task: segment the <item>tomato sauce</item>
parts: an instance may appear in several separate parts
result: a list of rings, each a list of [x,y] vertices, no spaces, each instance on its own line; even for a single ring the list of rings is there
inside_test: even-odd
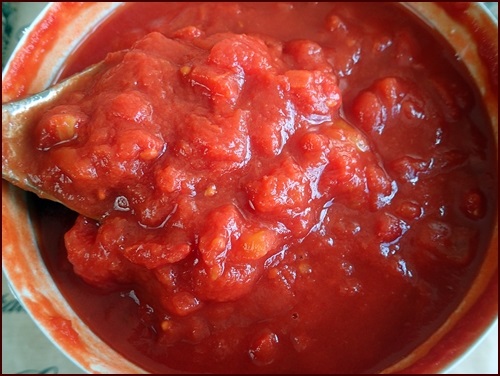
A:
[[[53,276],[72,306],[98,335],[125,356],[151,372],[298,373],[371,373],[380,371],[405,357],[442,324],[464,296],[483,258],[491,235],[496,203],[495,146],[491,128],[475,87],[446,44],[398,5],[349,3],[130,3],[107,20],[72,54],[61,78],[105,58],[109,67],[86,91],[74,93],[42,116],[33,135],[36,177],[58,196],[95,210],[95,219],[79,216],[58,205],[33,199],[32,205],[40,230],[40,243]]]

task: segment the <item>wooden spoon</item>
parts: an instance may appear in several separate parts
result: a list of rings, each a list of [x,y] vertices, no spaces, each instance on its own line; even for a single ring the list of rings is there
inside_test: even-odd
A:
[[[62,202],[50,193],[43,190],[41,184],[37,183],[37,179],[30,179],[30,171],[26,170],[24,161],[33,158],[32,148],[29,147],[28,136],[32,129],[37,118],[50,106],[56,104],[61,96],[84,87],[94,76],[106,68],[106,63],[102,61],[41,92],[17,101],[2,104],[2,178],[24,190],[32,192],[43,198],[58,202],[79,213],[91,218],[99,219],[104,213],[87,212],[86,207],[76,207],[77,203],[69,202]]]

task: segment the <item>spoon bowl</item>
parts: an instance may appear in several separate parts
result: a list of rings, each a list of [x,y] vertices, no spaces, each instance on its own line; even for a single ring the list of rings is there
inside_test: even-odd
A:
[[[55,85],[39,93],[14,101],[2,104],[2,178],[24,190],[32,192],[43,198],[58,202],[79,213],[92,218],[99,219],[95,212],[88,212],[87,208],[75,201],[67,202],[44,189],[38,179],[34,179],[26,165],[25,161],[30,159],[30,139],[29,135],[35,123],[42,113],[61,98],[69,93],[82,88],[90,82],[95,75],[105,69],[106,63],[102,61],[93,65]]]

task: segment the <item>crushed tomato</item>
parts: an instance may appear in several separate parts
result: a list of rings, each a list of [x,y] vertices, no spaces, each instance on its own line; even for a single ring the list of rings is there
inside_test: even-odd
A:
[[[324,373],[377,372],[405,357],[439,327],[465,294],[488,245],[496,202],[493,137],[475,90],[443,44],[397,6],[374,4],[298,3],[232,3],[214,4],[140,3],[127,5],[94,32],[73,56],[66,70],[67,75],[105,56],[110,68],[84,91],[73,93],[39,119],[33,138],[37,176],[51,190],[66,200],[77,200],[105,215],[97,220],[79,216],[63,238],[70,264],[57,258],[57,244],[47,240],[54,228],[67,229],[59,208],[42,209],[40,225],[51,268],[67,298],[104,340],[149,371]]]

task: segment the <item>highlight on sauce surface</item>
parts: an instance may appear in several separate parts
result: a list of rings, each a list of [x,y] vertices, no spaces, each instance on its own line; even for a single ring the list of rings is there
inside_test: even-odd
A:
[[[67,200],[77,200],[108,214],[97,220],[75,215],[58,206],[37,201],[33,206],[46,259],[56,281],[73,307],[104,340],[148,371],[323,373],[378,372],[407,356],[443,323],[465,294],[481,263],[491,234],[496,206],[495,146],[490,125],[471,80],[442,41],[396,5],[323,3],[139,3],[126,5],[102,25],[73,54],[63,75],[68,75],[105,57],[108,67],[86,90],[73,93],[43,115],[33,132],[33,177],[45,183],[45,189]]]

